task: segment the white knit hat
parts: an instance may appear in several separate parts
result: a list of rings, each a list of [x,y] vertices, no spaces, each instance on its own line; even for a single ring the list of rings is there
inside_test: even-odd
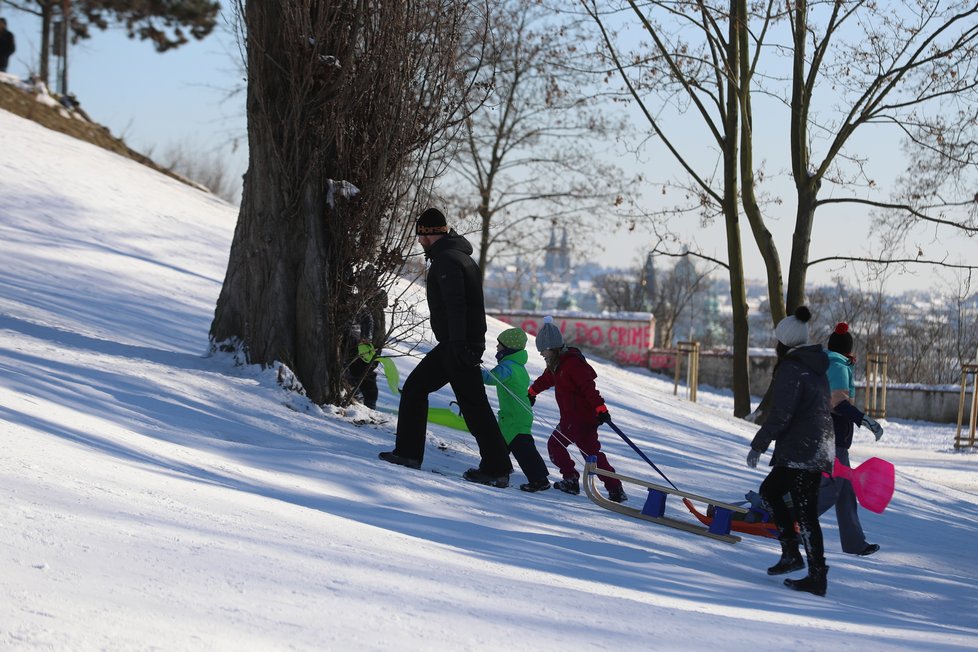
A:
[[[795,347],[804,345],[809,343],[809,328],[808,323],[812,316],[808,308],[804,306],[800,306],[795,310],[794,314],[782,319],[775,328],[775,335],[778,341],[789,347]]]
[[[564,346],[563,338],[559,329],[553,322],[552,316],[546,316],[542,327],[536,336],[536,349],[541,352],[550,349],[558,349]]]

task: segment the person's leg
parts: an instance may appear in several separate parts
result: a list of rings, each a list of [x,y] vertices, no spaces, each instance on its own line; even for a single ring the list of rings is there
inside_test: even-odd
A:
[[[835,438],[835,457],[841,460],[847,460],[847,447],[851,444],[853,425],[849,419],[833,412],[831,416]],[[820,516],[836,503],[842,484],[841,480],[822,474],[820,482],[817,507],[817,514]],[[848,401],[842,401],[835,409],[843,411],[845,406],[851,407]]]
[[[454,391],[463,417],[469,430],[475,438],[478,445],[481,460],[479,466],[479,470],[491,476],[508,476],[512,469],[509,459],[509,452],[488,399],[479,366],[461,368],[454,364],[450,369],[450,383]]]
[[[355,354],[353,350],[353,356],[346,369],[345,375],[345,379],[353,386],[352,389],[355,392],[359,390],[358,386],[363,374],[366,365],[360,357]]]
[[[781,556],[778,562],[767,570],[768,575],[777,575],[804,568],[804,562],[798,548],[798,543],[794,530],[795,518],[787,505],[784,497],[789,491],[791,484],[791,471],[785,467],[773,467],[759,488],[759,493],[769,508],[779,533],[779,540],[781,547]]]
[[[843,552],[850,554],[859,554],[864,552],[869,545],[859,519],[857,501],[854,489],[850,481],[839,479],[842,485],[835,505],[841,545]]]
[[[772,467],[768,475],[760,485],[759,492],[765,503],[769,506],[776,526],[783,541],[790,535],[793,539],[794,525],[794,519],[784,499],[790,488],[790,477],[789,470],[785,467]]]
[[[515,436],[509,446],[509,450],[513,455],[530,484],[541,483],[547,479],[549,471],[542,457],[536,447],[531,434],[522,433]]]
[[[568,446],[572,445],[575,442],[566,434],[571,430],[561,422],[548,439],[547,447],[549,458],[557,467],[562,477],[569,480],[572,479],[576,481],[579,477],[575,467],[575,463],[568,450]]]
[[[841,484],[841,478],[827,477],[823,476],[820,481],[817,505],[817,511],[820,516],[833,507],[838,499],[839,491]]]
[[[350,365],[349,370],[349,376],[351,384],[361,392],[363,397],[363,404],[371,409],[375,409],[378,396],[378,391],[376,379],[375,365],[367,363],[361,357],[357,356]]]
[[[805,547],[810,568],[824,566],[824,544],[817,513],[818,489],[821,473],[817,471],[797,470],[791,469],[792,477],[789,491],[798,520],[800,536]]]
[[[362,385],[362,389],[364,400],[364,404],[371,409],[376,409],[379,394],[377,382],[377,362],[369,363]]]
[[[611,466],[601,448],[600,442],[598,437],[597,426],[591,428],[582,428],[577,432],[576,443],[578,447],[586,457],[594,455],[597,459],[597,468],[614,473],[615,469]],[[620,480],[603,476],[599,476],[606,488],[609,492],[622,490],[622,484]]]
[[[835,505],[841,545],[843,552],[850,554],[859,554],[865,551],[868,545],[858,515],[858,507],[854,488],[849,480],[840,478],[835,480],[838,485],[838,494]],[[850,463],[847,450],[839,449],[836,455],[840,462],[848,467]]]
[[[443,364],[444,347],[438,345],[424,357],[406,379],[400,396],[394,454],[419,462],[423,461],[426,431],[429,394],[443,387],[449,380]]]
[[[785,585],[796,590],[805,591],[822,596],[826,594],[827,582],[826,577],[828,569],[825,561],[823,538],[817,515],[818,491],[821,475],[820,471],[794,470],[790,494],[794,504],[799,523],[799,533],[805,547],[808,564],[808,575],[800,580],[785,579]]]

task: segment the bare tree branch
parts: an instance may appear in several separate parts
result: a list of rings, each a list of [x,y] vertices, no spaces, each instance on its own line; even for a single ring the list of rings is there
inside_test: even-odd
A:
[[[889,258],[881,256],[877,258],[869,257],[847,256],[831,256],[815,259],[809,261],[808,265],[812,266],[826,262],[834,261],[853,262],[859,262],[883,265],[906,264],[921,264],[952,269],[969,270],[978,270],[978,265],[971,265],[948,262],[946,259],[939,260],[935,259],[927,259],[922,257],[914,258]]]
[[[853,204],[870,206],[878,208],[904,212],[913,217],[923,221],[943,226],[947,226],[972,235],[978,233],[978,226],[972,226],[959,221],[944,219],[931,216],[908,204],[876,201],[862,198],[851,197],[849,198],[831,198],[818,200],[817,206],[836,204]],[[968,207],[976,205],[974,201],[952,203],[936,208]]]

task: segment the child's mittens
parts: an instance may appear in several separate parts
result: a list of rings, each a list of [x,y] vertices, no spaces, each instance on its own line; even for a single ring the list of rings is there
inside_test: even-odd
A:
[[[602,404],[596,407],[596,413],[597,419],[599,424],[606,424],[611,422],[610,414],[607,409],[606,405]]]

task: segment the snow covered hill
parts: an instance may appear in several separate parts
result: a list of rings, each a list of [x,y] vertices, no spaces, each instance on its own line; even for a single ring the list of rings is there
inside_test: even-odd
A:
[[[826,598],[791,592],[763,571],[778,557],[774,541],[749,537],[734,546],[613,514],[578,496],[518,491],[484,488],[456,477],[478,461],[470,436],[433,425],[422,470],[393,467],[376,458],[393,444],[393,423],[356,426],[367,412],[324,410],[278,388],[272,371],[236,366],[226,357],[205,357],[208,327],[223,278],[236,212],[223,202],[114,155],[0,111],[0,566],[0,650],[593,650],[765,649],[946,650],[978,648],[978,572],[975,553],[978,516],[978,455],[952,451],[953,427],[890,421],[880,444],[861,432],[851,454],[855,462],[877,455],[898,464],[897,493],[884,515],[861,512],[868,536],[883,549],[868,559],[841,554],[833,515],[823,518],[830,571]],[[754,428],[731,417],[731,398],[703,389],[695,406],[674,396],[668,381],[598,362],[599,385],[617,422],[679,487],[735,501],[764,477],[743,462]],[[655,473],[609,430],[602,430],[603,446],[620,473],[655,481]],[[556,414],[552,395],[540,398],[535,433],[540,448]],[[396,359],[403,376],[417,361],[406,355]],[[396,400],[382,390],[381,409],[395,411]],[[449,405],[448,391],[433,396],[433,404]],[[533,353],[530,373],[542,371],[542,361]],[[493,321],[491,337],[505,326]]]

